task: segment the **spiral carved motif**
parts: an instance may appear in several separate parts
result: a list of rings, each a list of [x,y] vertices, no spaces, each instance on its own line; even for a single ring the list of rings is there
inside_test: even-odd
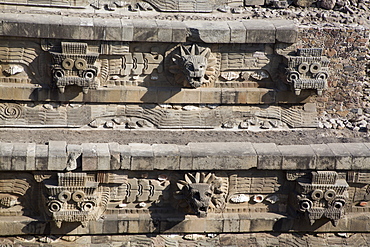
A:
[[[4,104],[0,104],[0,118],[4,120],[5,119],[18,119],[22,114],[22,108],[20,105],[11,103],[8,103]]]

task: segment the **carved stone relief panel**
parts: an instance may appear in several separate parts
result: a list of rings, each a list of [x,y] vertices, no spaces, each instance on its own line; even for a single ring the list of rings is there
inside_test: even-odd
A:
[[[349,186],[348,190],[349,198],[353,198],[352,205],[347,207],[347,211],[354,212],[370,212],[370,172],[352,171],[348,171],[346,175]]]
[[[36,192],[37,186],[35,182],[30,174],[18,173],[19,174],[9,173],[0,173],[0,216],[15,216],[24,215],[31,216],[36,215],[39,213],[37,208],[33,207],[33,199],[37,196]]]
[[[163,75],[163,62],[164,52],[166,48],[166,45],[137,43],[111,42],[112,43],[103,43],[100,45],[100,49],[102,68],[102,85],[134,86],[152,86],[165,79]]]
[[[272,88],[277,87],[278,80],[277,80],[276,76],[280,59],[280,56],[274,53],[274,44],[235,44],[231,46],[224,46],[220,47],[221,53],[221,71],[217,86],[218,87],[261,87]]]
[[[66,87],[75,85],[81,87],[86,94],[89,89],[95,89],[106,86],[126,86],[192,88],[278,88],[281,82],[277,76],[282,58],[284,57],[288,72],[287,80],[292,83],[297,93],[302,89],[316,89],[320,92],[326,88],[328,58],[321,57],[322,49],[299,49],[296,56],[282,56],[275,52],[274,44],[214,44],[208,45],[193,43],[161,43],[119,42],[75,41],[45,40],[40,41],[22,41],[2,40],[0,49],[4,50],[0,54],[0,60],[1,70],[0,81],[4,83],[8,82],[29,83],[38,84],[46,88],[51,82],[63,93]],[[43,71],[49,67],[49,72]]]
[[[112,214],[120,214],[121,211],[127,209],[131,212],[138,210],[143,213],[153,204],[160,205],[164,198],[168,200],[169,195],[165,194],[169,184],[168,175],[160,174],[155,178],[148,178],[148,173],[133,173],[120,171],[116,172],[111,172],[88,173],[82,172],[51,173],[47,176],[41,176],[37,174],[37,180],[43,184],[43,193],[40,204],[44,210],[44,214],[49,220],[54,221],[58,228],[62,227],[62,222],[71,222],[80,223],[85,226],[91,221],[96,221],[105,212]]]
[[[215,79],[217,71],[217,60],[214,54],[211,53],[211,49],[207,47],[201,47],[196,44],[193,44],[189,46],[185,46],[181,44],[179,46],[174,48],[174,50],[167,55],[167,65],[171,74],[174,74],[174,78],[170,78],[170,80],[173,80],[177,83],[185,87],[197,88],[203,85],[203,84],[212,85]]]
[[[226,12],[231,7],[231,13],[240,13],[241,7],[255,5],[266,5],[264,0],[251,1],[251,0],[244,1],[238,0],[233,1],[219,0],[163,0],[147,0],[143,1],[137,0],[122,1],[108,0],[74,0],[76,1],[68,0],[49,0],[51,1],[35,0],[29,1],[23,0],[15,2],[11,0],[2,0],[2,3],[11,5],[15,4],[19,5],[40,6],[44,6],[58,8],[63,8],[67,7],[72,8],[86,8],[103,9],[109,11],[113,11],[121,8],[124,11],[152,11],[154,10],[164,12],[185,12],[206,13],[213,12],[217,10],[221,12]],[[284,0],[272,0],[266,2],[267,5],[271,5],[275,8],[284,8],[288,7],[288,2]]]
[[[73,100],[87,102],[170,103],[188,104],[204,102],[218,104],[255,104],[288,103],[299,103],[304,101],[311,95],[300,91],[307,89],[315,89],[319,94],[327,88],[328,65],[329,60],[322,55],[322,48],[300,49],[293,56],[294,50],[289,53],[282,52],[280,44],[256,44],[252,43],[232,44],[201,44],[193,42],[185,43],[127,42],[76,41],[44,39],[40,40],[19,41],[3,39],[0,48],[0,82],[7,90],[3,97],[15,93],[11,100],[34,101],[69,101]],[[286,95],[286,83],[293,88],[297,96],[293,97]],[[17,83],[11,89],[7,83]],[[80,91],[86,94],[93,89],[87,96],[81,96]]]
[[[181,207],[187,212],[195,214],[199,217],[206,217],[208,212],[210,208],[219,212],[223,210],[225,206],[225,199],[227,193],[228,183],[227,178],[217,177],[214,173],[210,173],[206,174],[201,172],[198,172],[194,174],[189,173],[184,175],[184,180],[178,180],[177,185],[179,191],[177,191],[174,198],[179,200],[179,207]]]
[[[142,128],[146,129],[159,128],[175,129],[180,128],[234,128],[258,130],[261,129],[284,129],[302,127],[308,128],[317,127],[317,119],[315,111],[310,111],[301,106],[293,107],[284,107],[272,106],[268,107],[248,106],[231,107],[225,106],[219,106],[211,104],[202,107],[194,105],[177,106],[168,104],[158,105],[114,105],[92,104],[58,104],[54,103],[38,104],[28,104],[2,103],[0,106],[0,125],[5,126],[49,126],[78,127],[89,126],[95,128],[102,127],[106,128],[127,129],[135,129]]]
[[[43,84],[43,78],[47,77],[50,73],[47,68],[48,66],[48,60],[43,53],[39,44],[35,41],[22,41],[11,39],[0,39],[0,83],[23,83],[27,84],[31,83],[36,84]]]
[[[194,43],[184,44],[169,44],[165,46],[160,44],[140,43],[123,44],[115,43],[101,45],[102,71],[102,84],[113,85],[156,87],[183,87],[188,88],[211,87],[223,88],[238,87],[242,88],[257,87],[274,88],[274,85],[278,82],[275,77],[281,57],[273,53],[273,45],[237,44],[210,45],[206,46]],[[112,50],[120,50],[115,52]]]
[[[329,59],[322,55],[324,49],[320,48],[302,48],[298,49],[296,55],[290,55],[284,57],[284,62],[287,66],[286,73],[286,80],[291,86],[296,95],[300,95],[301,90],[310,89],[315,89],[318,95],[321,95],[323,90],[327,89],[328,85],[327,84]]]
[[[315,171],[310,173],[299,175],[296,181],[296,191],[291,196],[291,204],[298,212],[306,215],[312,225],[315,221],[324,217],[330,220],[334,226],[337,224],[340,219],[344,216],[346,203],[348,202],[348,192],[347,190],[349,186],[345,178],[340,178],[337,172],[329,171]],[[288,173],[288,179],[292,175]]]
[[[147,2],[151,3],[151,4],[162,11],[167,11],[194,12],[212,12],[212,8],[214,3],[214,1],[210,0],[201,1],[193,0],[187,0],[183,1],[177,0],[163,0],[165,1],[157,0],[148,0]]]
[[[253,169],[236,171],[200,171],[196,172],[178,171],[94,171],[40,172],[20,173],[8,172],[2,173],[0,177],[0,217],[12,216],[32,217],[41,222],[53,222],[55,229],[66,228],[70,225],[87,227],[97,221],[104,221],[105,217],[117,220],[119,215],[136,218],[140,215],[151,218],[153,222],[167,222],[168,218],[174,217],[180,221],[190,215],[195,223],[198,218],[212,219],[217,215],[219,221],[227,220],[228,214],[232,215],[239,214],[238,219],[244,215],[254,219],[263,215],[264,218],[277,217],[296,222],[301,222],[300,229],[306,229],[302,220],[307,218],[307,227],[318,222],[332,221],[334,229],[343,223],[345,214],[348,220],[369,212],[369,173],[348,171],[339,172],[329,171],[265,171]]]
[[[102,0],[91,0],[90,3],[92,7],[100,9],[103,8],[111,11],[116,9],[121,8],[132,11],[150,11],[155,10],[165,12],[185,12],[208,13],[214,11],[219,7],[220,10],[223,6],[234,7],[239,7],[244,5],[244,2],[239,0],[233,1],[232,2],[224,0],[181,0],[152,0],[140,1],[136,0],[126,1]],[[263,5],[264,1],[260,4]]]
[[[283,174],[279,172],[274,174],[270,172],[258,171],[245,171],[241,172],[237,172],[229,176],[229,182],[228,205],[225,211],[231,212],[234,210],[238,211],[259,213],[264,212],[279,212],[281,213],[286,212],[287,204],[287,198],[286,191],[289,185],[284,183]]]
[[[57,173],[56,176],[53,176],[43,181],[45,188],[45,199],[46,212],[56,224],[60,228],[63,222],[80,222],[85,226],[89,220],[97,220],[105,209],[107,201],[109,197],[109,190],[98,190],[99,182],[95,181],[93,176],[89,176],[85,173]]]
[[[9,4],[13,4],[15,3],[21,5],[41,6],[60,7],[79,7],[79,8],[87,6],[89,2],[89,0],[51,0],[47,1],[41,0],[34,0],[30,1],[24,0],[16,1],[16,2],[9,0],[4,0],[0,2],[2,3]]]
[[[87,93],[89,89],[96,89],[99,85],[99,80],[97,76],[99,72],[99,68],[98,68],[96,63],[99,53],[92,51],[88,49],[88,44],[80,42],[61,42],[61,46],[59,51],[55,51],[55,48],[49,51],[53,58],[52,70],[53,80],[60,92],[63,93],[66,86],[75,85],[82,87],[83,92]]]

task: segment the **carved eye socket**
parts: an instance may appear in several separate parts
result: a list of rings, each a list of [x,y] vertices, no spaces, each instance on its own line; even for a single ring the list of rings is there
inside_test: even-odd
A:
[[[332,201],[336,196],[336,192],[334,190],[330,189],[331,190],[327,190],[324,194],[324,198],[328,201]]]
[[[81,207],[83,211],[92,211],[94,209],[95,203],[93,202],[84,202],[86,203],[82,203]]]
[[[58,196],[58,199],[62,202],[66,202],[70,200],[71,198],[71,193],[69,191],[65,190],[61,192],[60,192]]]
[[[57,212],[61,210],[61,204],[58,202],[54,201],[52,202],[48,205],[49,207],[49,211],[52,212]]]
[[[54,77],[59,78],[60,78],[64,77],[64,73],[63,70],[55,70],[54,73]]]
[[[298,71],[299,73],[304,74],[309,71],[309,64],[305,63],[301,63],[298,67]]]
[[[312,63],[310,67],[310,72],[314,74],[317,73],[321,70],[321,65],[318,63]]]
[[[70,59],[71,58],[67,58],[63,60],[62,63],[62,67],[67,70],[69,70],[73,68],[74,64],[74,60]]]
[[[72,196],[73,201],[78,202],[79,202],[83,201],[85,197],[85,193],[83,191],[79,190],[77,191],[75,191]]]
[[[326,72],[321,72],[315,75],[316,79],[325,80],[327,79],[328,75]]]
[[[75,67],[79,70],[83,70],[87,68],[87,64],[86,60],[82,59],[77,59],[75,62]]]
[[[211,192],[205,192],[205,196],[210,197],[212,196]]]
[[[87,70],[89,71],[85,71],[83,74],[83,77],[87,79],[93,79],[95,76],[95,72],[91,70]]]
[[[194,70],[194,65],[191,63],[186,63],[185,66],[186,69],[192,71]]]
[[[200,193],[197,191],[193,193],[193,198],[197,200],[200,200]]]
[[[335,201],[333,205],[335,207],[333,208],[340,209],[344,206],[344,202],[342,201]]]
[[[309,210],[312,206],[312,202],[310,200],[304,199],[306,200],[302,200],[299,204],[300,208],[301,211],[305,211]]]

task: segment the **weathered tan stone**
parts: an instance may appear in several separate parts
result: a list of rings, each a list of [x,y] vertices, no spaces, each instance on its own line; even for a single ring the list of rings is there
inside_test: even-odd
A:
[[[251,143],[235,143],[232,142],[228,143],[224,143],[223,145],[220,143],[190,143],[188,144],[191,149],[192,154],[193,158],[193,165],[192,169],[197,170],[204,169],[208,170],[233,169],[248,169],[257,166],[257,157]]]
[[[347,170],[351,169],[352,163],[352,156],[350,152],[343,143],[328,143],[329,148],[332,150],[336,157],[336,167],[334,167],[338,170]]]
[[[150,144],[130,143],[129,145],[131,149],[131,170],[151,170],[155,167],[153,167],[154,155],[152,146]]]
[[[16,170],[20,171],[22,170],[26,170],[27,154],[27,144],[25,143],[14,143],[12,157],[12,170]]]
[[[120,169],[121,158],[120,155],[120,146],[119,144],[115,142],[110,142],[112,143],[108,143],[108,146],[110,154],[110,169],[115,170]]]
[[[153,144],[152,149],[153,147],[154,161],[153,167],[154,169],[165,170],[175,170],[179,169],[180,163],[180,156],[179,151],[177,145],[155,144]]]
[[[282,169],[292,170],[296,169],[300,170],[301,169],[315,169],[316,167],[315,153],[314,152],[310,146],[300,145],[280,145],[282,146],[278,146],[278,148],[282,155],[283,156]]]
[[[111,157],[110,155],[108,143],[98,143],[97,142],[96,147],[98,162],[98,170],[109,170],[110,168],[110,163]]]
[[[262,170],[263,169],[276,170],[281,169],[282,165],[282,156],[277,146],[273,143],[254,143],[252,144],[257,154],[257,168]]]
[[[48,170],[63,170],[66,168],[67,160],[67,149],[66,147],[67,143],[63,141],[49,141],[48,158]]]
[[[96,147],[96,144],[92,143],[83,143],[82,146],[83,153],[82,154],[82,169],[85,170],[97,170],[98,168],[98,159]]]
[[[247,32],[246,37],[246,43],[275,43],[276,28],[274,26],[272,22],[268,21],[245,20],[247,21],[243,21],[243,23],[245,27]]]
[[[327,170],[325,169],[331,170],[335,169],[336,162],[335,155],[329,147],[325,144],[311,144],[310,146],[314,151],[316,155],[316,168],[322,170]]]

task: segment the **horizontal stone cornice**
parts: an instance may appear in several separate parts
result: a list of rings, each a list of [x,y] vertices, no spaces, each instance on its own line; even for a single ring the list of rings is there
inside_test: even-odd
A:
[[[0,171],[33,171],[38,170],[61,171],[75,168],[69,168],[74,161],[80,164],[83,171],[110,170],[233,170],[245,170],[253,168],[265,170],[370,170],[370,143],[337,143],[302,145],[278,145],[271,143],[229,142],[205,143],[190,143],[186,145],[164,144],[152,144],[134,143],[126,145],[121,145],[117,143],[98,143],[68,144],[63,141],[51,141],[47,144],[23,143],[0,143]],[[78,157],[81,161],[77,162]]]
[[[91,18],[70,16],[52,15],[28,14],[5,14],[0,23],[0,36],[7,36],[35,38],[43,38],[73,40],[131,41],[160,42],[185,42],[190,41],[194,42],[215,43],[273,43],[277,42],[294,43],[297,41],[298,33],[298,27],[292,21],[284,20],[251,20],[229,21],[172,21],[148,19],[133,19],[105,18],[97,17]]]

